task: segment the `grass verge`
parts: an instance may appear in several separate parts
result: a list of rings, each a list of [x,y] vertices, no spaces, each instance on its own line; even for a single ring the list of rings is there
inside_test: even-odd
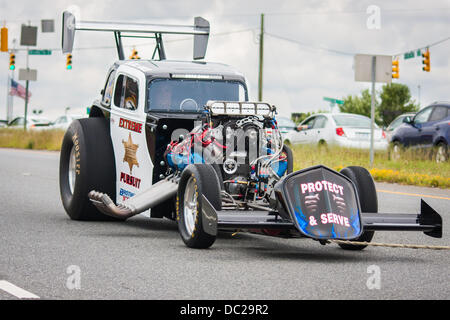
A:
[[[25,131],[22,129],[0,128],[0,147],[7,148],[33,149],[38,150],[60,150],[61,144],[65,131],[57,129],[45,130],[29,130]]]
[[[429,159],[426,154],[422,154],[420,151],[406,150],[401,153],[401,160],[396,161],[390,160],[388,151],[381,151],[375,152],[373,168],[370,168],[369,150],[352,149],[328,146],[326,147],[321,147],[309,145],[297,145],[293,147],[294,159],[294,170],[299,170],[306,167],[314,165],[322,164],[338,171],[347,166],[361,166],[367,168],[371,173],[375,181],[396,183],[431,187],[450,188],[450,162],[442,163],[437,163]]]

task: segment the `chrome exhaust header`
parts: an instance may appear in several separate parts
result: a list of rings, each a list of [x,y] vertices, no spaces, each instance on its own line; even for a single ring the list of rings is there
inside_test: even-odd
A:
[[[118,205],[115,204],[107,194],[99,192],[93,190],[89,192],[88,197],[97,208],[103,213],[110,216],[121,219],[127,219],[159,204],[167,200],[176,195],[178,188],[179,177],[170,176],[156,183],[146,190],[140,193]]]

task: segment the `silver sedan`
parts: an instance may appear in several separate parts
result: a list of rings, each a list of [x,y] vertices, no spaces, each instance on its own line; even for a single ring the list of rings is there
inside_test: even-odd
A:
[[[326,144],[352,148],[361,148],[366,149],[370,148],[370,130],[371,122],[370,118],[361,115],[345,113],[323,113],[312,115],[303,121],[297,128],[297,130],[291,131],[284,136],[284,142],[294,144]],[[388,144],[385,132],[375,124],[374,137],[374,149],[379,150],[387,150]]]

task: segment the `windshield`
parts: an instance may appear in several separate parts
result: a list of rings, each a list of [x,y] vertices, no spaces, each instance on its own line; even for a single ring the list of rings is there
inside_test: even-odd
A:
[[[146,111],[162,111],[166,112],[183,111],[188,111],[195,112],[202,111],[208,100],[239,101],[247,101],[247,94],[243,85],[236,81],[201,80],[181,79],[156,79],[150,82],[148,93],[148,102]]]
[[[277,118],[277,124],[279,128],[294,128],[296,127],[295,123],[291,120],[287,118],[282,117],[278,117],[280,118]]]
[[[334,115],[332,116],[337,126],[346,127],[366,128],[370,128],[371,126],[371,119],[367,117],[358,115]],[[375,123],[375,127],[377,128],[378,127]]]

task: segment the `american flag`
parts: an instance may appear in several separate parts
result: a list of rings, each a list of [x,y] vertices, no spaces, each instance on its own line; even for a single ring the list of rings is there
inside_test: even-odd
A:
[[[11,80],[10,89],[10,93],[8,93],[12,96],[15,96],[13,95],[23,98],[24,100],[26,95],[26,91],[25,87],[24,87],[17,82],[12,79]],[[31,93],[32,92],[28,91],[28,97],[31,97]]]

